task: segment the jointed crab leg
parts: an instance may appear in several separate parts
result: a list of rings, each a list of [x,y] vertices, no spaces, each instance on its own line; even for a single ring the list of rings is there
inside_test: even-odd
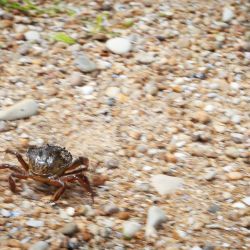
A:
[[[11,191],[15,193],[16,192],[16,188],[15,179],[14,181],[13,177],[21,179],[27,179],[28,177],[28,175],[17,173],[13,173],[11,174],[10,174],[8,179]]]
[[[5,152],[16,156],[17,159],[21,165],[24,169],[24,170],[28,171],[29,170],[29,166],[28,165],[22,157],[22,155],[20,153],[13,151],[9,149],[8,148]]]
[[[18,166],[7,164],[0,164],[0,169],[6,169],[6,168],[14,171],[19,173],[23,173],[23,170],[18,167]]]
[[[89,159],[85,157],[80,157],[74,161],[73,162],[69,167],[65,169],[65,172],[71,170],[75,169],[76,168],[81,165],[85,165],[86,166],[85,170],[87,170],[89,165]]]

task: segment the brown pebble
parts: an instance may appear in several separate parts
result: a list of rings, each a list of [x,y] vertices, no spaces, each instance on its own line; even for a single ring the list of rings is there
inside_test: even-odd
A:
[[[21,244],[18,240],[14,239],[9,239],[7,243],[8,246],[11,247],[15,247],[19,249],[21,249]]]
[[[99,176],[94,176],[92,179],[92,184],[95,186],[99,186],[104,185],[104,183],[109,179],[107,178],[109,177],[105,176],[97,175]]]
[[[231,180],[239,180],[243,178],[243,175],[239,172],[238,172],[234,171],[236,172],[231,172],[227,174],[228,179]]]
[[[122,212],[118,212],[116,216],[118,216],[116,217],[122,220],[126,220],[130,218],[130,213],[126,211],[120,211]]]
[[[175,156],[175,155],[168,153],[166,153],[165,156],[165,161],[167,162],[176,163],[177,161],[176,157]]]
[[[9,197],[5,197],[4,199],[4,203],[12,203],[13,201],[13,199],[10,195]]]
[[[205,124],[207,124],[211,120],[209,116],[206,112],[202,111],[196,111],[198,112],[194,112],[191,117],[191,121],[192,120],[195,122],[199,122]]]
[[[87,241],[91,240],[92,236],[90,232],[86,229],[83,229],[81,232],[83,240],[89,242]]]

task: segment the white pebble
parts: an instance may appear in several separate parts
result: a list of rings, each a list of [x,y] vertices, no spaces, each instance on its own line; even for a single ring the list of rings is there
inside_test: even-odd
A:
[[[167,220],[166,216],[163,210],[160,208],[156,206],[151,206],[148,211],[146,226],[146,231],[145,233],[146,237],[153,237],[157,236],[157,232],[156,230],[160,225],[161,224]]]
[[[160,195],[164,195],[173,193],[174,192],[179,188],[180,188],[183,182],[181,178],[170,176],[160,174],[158,175],[154,175],[151,179],[151,184],[156,190]]]
[[[120,89],[117,87],[108,87],[105,93],[108,97],[113,98],[117,98],[118,94],[120,93]]]
[[[132,221],[126,221],[123,225],[123,234],[125,238],[132,238],[142,227],[142,225],[136,222]]]
[[[246,197],[241,200],[247,205],[250,206],[250,196]]]
[[[31,41],[40,41],[40,34],[36,31],[27,31],[24,35],[26,40]]]
[[[222,18],[223,22],[228,22],[232,20],[234,16],[234,12],[232,8],[233,7],[228,6],[223,9],[223,13]]]
[[[0,111],[0,120],[15,120],[29,117],[36,114],[38,110],[38,105],[36,101],[31,99],[26,99],[24,100],[19,102],[12,106],[7,108],[4,110]]]
[[[26,226],[27,224],[28,226],[37,228],[38,227],[42,227],[44,224],[44,222],[42,221],[31,219],[30,219],[26,222]]]
[[[232,205],[234,208],[245,209],[246,207],[247,206],[243,203],[241,202],[237,202]]]
[[[120,54],[121,55],[127,53],[131,50],[132,46],[130,41],[126,39],[117,37],[119,38],[115,38],[109,39],[106,43],[106,47],[112,52],[116,54]]]
[[[82,86],[84,87],[79,88],[81,93],[84,95],[91,95],[94,91],[94,87],[93,86],[85,85],[87,86]]]
[[[66,213],[70,216],[74,216],[75,212],[75,208],[71,207],[69,207],[66,209]]]

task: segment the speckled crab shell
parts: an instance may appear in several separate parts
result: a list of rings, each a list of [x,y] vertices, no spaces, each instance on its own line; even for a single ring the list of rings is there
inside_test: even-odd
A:
[[[72,162],[72,156],[70,152],[69,152],[64,148],[57,146],[47,144],[43,146],[39,147],[34,146],[29,148],[27,151],[26,155],[28,159],[30,169],[28,170],[33,174],[37,175],[52,176],[58,176],[64,172],[65,168],[69,166]]]

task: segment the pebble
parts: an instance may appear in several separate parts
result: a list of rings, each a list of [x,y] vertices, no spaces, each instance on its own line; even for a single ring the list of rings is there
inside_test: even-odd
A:
[[[235,204],[234,202],[232,206],[235,208],[241,209],[245,209],[246,207],[246,205],[244,203],[240,202],[236,202]]]
[[[136,60],[140,63],[145,64],[149,64],[155,61],[155,58],[153,54],[151,53],[140,53],[140,54],[136,56]]]
[[[231,133],[232,140],[236,143],[240,143],[239,144],[244,142],[245,139],[243,134],[237,133]]]
[[[0,111],[0,120],[15,120],[25,118],[27,118],[36,114],[38,110],[38,105],[36,101],[32,99],[26,99],[24,100],[19,102],[12,106]]]
[[[83,54],[79,54],[75,59],[75,65],[78,69],[84,73],[88,73],[96,70],[97,67],[95,63],[91,60],[84,54],[82,53]]]
[[[232,171],[234,172],[229,172],[227,175],[228,179],[231,180],[239,180],[243,178],[243,176],[240,172]]]
[[[226,147],[225,154],[225,155],[229,157],[230,158],[235,159],[239,157],[240,155],[240,153],[237,148],[233,147],[228,147],[227,149]]]
[[[157,86],[155,86],[157,85],[153,83],[149,83],[145,85],[144,88],[145,93],[147,93],[154,96],[157,95],[157,94],[159,90]]]
[[[247,205],[250,206],[250,196],[246,197],[241,200]]]
[[[26,222],[26,226],[27,225],[31,227],[38,228],[44,226],[44,222],[39,220],[30,219]]]
[[[48,250],[49,248],[49,244],[47,242],[43,241],[39,241],[37,242],[30,247],[29,250]]]
[[[66,213],[70,216],[74,216],[75,212],[75,208],[71,207],[69,207],[66,209]]]
[[[208,209],[208,212],[213,213],[218,213],[216,212],[220,211],[220,206],[216,204],[212,204]]]
[[[225,22],[230,22],[234,17],[234,12],[232,7],[228,6],[226,8],[225,6],[223,10],[222,21]]]
[[[240,115],[234,115],[231,117],[231,121],[236,124],[240,124],[242,119]]]
[[[160,208],[156,206],[151,206],[148,211],[147,218],[146,227],[146,231],[145,233],[146,237],[153,237],[157,236],[157,229],[161,224],[167,220],[166,216],[163,210]]]
[[[80,92],[84,95],[91,95],[94,91],[95,90],[93,86],[86,85],[86,86],[81,87],[79,88]]]
[[[116,159],[110,159],[105,162],[105,166],[109,169],[114,169],[119,167],[119,161]]]
[[[106,204],[103,208],[104,213],[107,215],[111,215],[119,212],[119,208],[114,204],[112,203],[110,204]]]
[[[133,238],[138,231],[142,228],[142,225],[137,222],[131,221],[126,221],[125,223],[124,221],[123,228],[123,236],[128,239]]]
[[[209,123],[211,120],[211,119],[207,113],[203,111],[196,111],[198,112],[194,112],[191,116],[191,119],[195,122],[199,122],[205,124]]]
[[[74,72],[69,76],[67,80],[66,80],[69,85],[74,86],[80,86],[84,84],[82,83],[84,83],[82,74],[79,72],[76,71]]]
[[[122,55],[128,53],[132,48],[131,42],[127,39],[118,37],[117,38],[113,38],[109,39],[106,43],[106,47],[112,52],[116,54],[118,54]]]
[[[24,35],[25,39],[28,41],[36,41],[36,42],[41,40],[40,35],[37,31],[27,31]]]
[[[173,193],[182,186],[183,182],[183,181],[181,178],[170,176],[159,174],[160,175],[156,175],[152,176],[151,180],[151,184],[156,190],[160,195],[164,195]]]
[[[111,98],[117,98],[120,93],[120,89],[117,87],[108,87],[105,92],[106,95]]]
[[[217,172],[215,171],[211,171],[207,173],[206,173],[204,177],[205,180],[210,181],[214,180],[217,174]]]
[[[11,211],[9,211],[5,209],[1,209],[1,215],[4,217],[11,217],[12,214]]]
[[[10,129],[6,122],[4,121],[0,121],[0,132],[4,132],[10,130]]]
[[[76,224],[73,221],[72,223],[68,223],[63,226],[60,230],[61,233],[68,236],[73,236],[77,231],[78,233],[78,228]]]

